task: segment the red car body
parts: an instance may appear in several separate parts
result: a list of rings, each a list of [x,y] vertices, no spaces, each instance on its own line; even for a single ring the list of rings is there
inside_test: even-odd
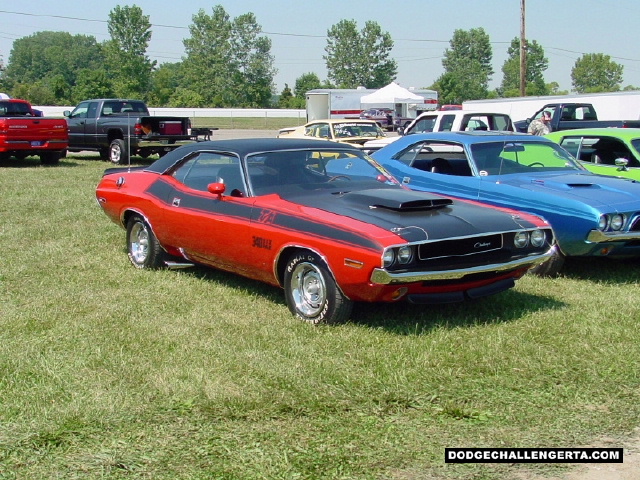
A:
[[[197,262],[285,288],[286,302],[293,313],[312,323],[341,321],[348,318],[353,301],[388,302],[404,299],[416,303],[450,302],[485,296],[510,288],[529,268],[546,260],[553,251],[553,235],[548,225],[539,217],[406,190],[356,147],[324,141],[300,139],[248,139],[197,143],[171,152],[148,167],[107,170],[96,191],[98,202],[112,221],[127,229],[128,256],[136,267],[185,266]],[[539,246],[514,247],[514,237],[544,238]]]

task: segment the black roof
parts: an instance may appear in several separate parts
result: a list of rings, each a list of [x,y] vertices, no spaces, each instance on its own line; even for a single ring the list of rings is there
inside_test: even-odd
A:
[[[361,150],[351,145],[323,140],[299,138],[249,138],[247,139],[237,139],[196,142],[182,146],[168,153],[149,166],[146,170],[158,173],[163,173],[173,166],[178,161],[193,152],[207,150],[234,154],[241,158],[251,154],[274,151],[287,150],[303,150],[307,149],[322,150],[338,150],[361,152]]]

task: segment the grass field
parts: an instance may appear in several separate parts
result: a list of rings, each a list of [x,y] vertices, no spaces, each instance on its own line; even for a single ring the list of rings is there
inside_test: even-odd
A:
[[[260,129],[277,130],[282,128],[302,125],[307,122],[305,118],[292,118],[266,117],[261,118],[257,117],[196,117],[192,118],[192,125],[195,127],[213,127],[221,129],[240,129],[251,130]]]
[[[350,323],[331,327],[313,327],[297,321],[288,313],[281,290],[225,273],[201,268],[179,271],[137,271],[127,261],[123,231],[107,219],[95,202],[94,190],[106,165],[95,157],[67,157],[56,167],[42,167],[36,159],[0,163],[0,479],[410,479],[513,479],[525,474],[560,474],[567,465],[482,464],[444,464],[444,447],[556,447],[599,446],[603,437],[623,440],[640,422],[640,302],[638,287],[640,261],[569,261],[563,276],[549,280],[526,276],[510,291],[473,303],[441,306],[357,305]]]

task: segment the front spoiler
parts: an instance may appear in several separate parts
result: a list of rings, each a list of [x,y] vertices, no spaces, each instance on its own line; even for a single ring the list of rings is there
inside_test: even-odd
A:
[[[557,247],[554,245],[545,253],[538,255],[530,256],[504,263],[493,264],[453,270],[393,273],[380,268],[374,269],[370,278],[372,283],[385,285],[396,284],[402,284],[435,280],[453,280],[460,279],[469,275],[488,272],[502,272],[525,267],[533,267],[543,263],[551,258],[557,251]]]

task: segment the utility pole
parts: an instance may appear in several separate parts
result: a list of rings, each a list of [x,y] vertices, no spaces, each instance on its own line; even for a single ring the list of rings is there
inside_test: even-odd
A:
[[[526,96],[526,72],[527,68],[526,57],[526,47],[525,24],[525,0],[521,0],[521,18],[520,51],[520,96]]]

